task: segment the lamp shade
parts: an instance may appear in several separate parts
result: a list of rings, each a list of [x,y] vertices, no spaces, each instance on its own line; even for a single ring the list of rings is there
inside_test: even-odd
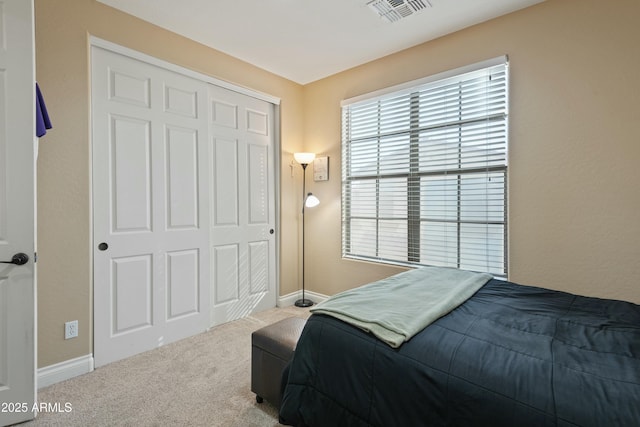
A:
[[[300,164],[304,164],[306,165],[312,163],[315,158],[315,153],[302,152],[300,153],[294,153],[294,159]]]
[[[311,193],[308,193],[305,199],[305,207],[309,207],[309,208],[317,206],[320,202],[318,198]]]

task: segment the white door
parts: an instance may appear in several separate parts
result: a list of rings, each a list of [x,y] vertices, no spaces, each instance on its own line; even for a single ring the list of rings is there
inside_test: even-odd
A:
[[[276,307],[276,258],[274,155],[274,104],[216,86],[210,86],[211,133],[212,207],[211,259],[213,282],[212,309],[212,326],[243,317],[255,312]]]
[[[35,136],[35,86],[33,4],[33,0],[5,0],[0,3],[0,261],[10,261],[16,253],[24,253],[30,258],[25,265],[0,264],[0,406],[0,425],[7,425],[28,420],[34,417],[32,410],[36,397],[35,370],[35,290],[33,253],[35,248],[35,177],[34,158]]]
[[[209,327],[210,309],[209,221],[207,83],[98,47],[92,48],[92,106],[94,241],[94,364],[98,366],[205,331]]]

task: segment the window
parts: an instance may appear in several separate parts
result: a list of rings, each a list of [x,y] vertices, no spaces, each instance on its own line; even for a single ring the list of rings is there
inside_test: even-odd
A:
[[[504,56],[487,62],[342,102],[342,248],[344,257],[409,265],[445,266],[490,273],[499,276],[507,276],[506,241],[507,148],[508,108],[508,64]]]

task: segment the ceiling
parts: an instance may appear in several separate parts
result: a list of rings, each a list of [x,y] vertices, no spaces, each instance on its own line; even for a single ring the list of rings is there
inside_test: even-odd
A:
[[[544,0],[421,0],[427,7],[395,22],[384,19],[368,4],[371,0],[117,0],[97,0],[113,7],[298,83],[305,84],[481,22],[539,3]],[[411,0],[385,0],[394,4],[411,3]]]

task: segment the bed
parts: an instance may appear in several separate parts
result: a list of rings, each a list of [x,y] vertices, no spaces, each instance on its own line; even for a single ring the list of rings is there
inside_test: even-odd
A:
[[[286,375],[284,393],[280,414],[280,423],[297,426],[611,426],[640,426],[640,306],[627,302],[586,297],[489,278],[473,295],[396,347],[382,340],[361,326],[355,326],[322,311],[313,313],[307,322]]]

